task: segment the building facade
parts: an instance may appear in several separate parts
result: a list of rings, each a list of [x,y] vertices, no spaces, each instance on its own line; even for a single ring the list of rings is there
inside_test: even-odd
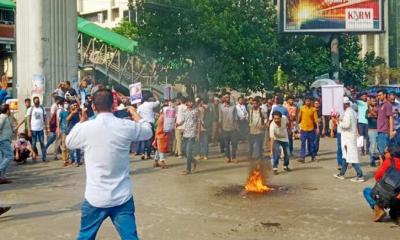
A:
[[[380,34],[366,34],[360,36],[361,40],[362,49],[361,56],[363,57],[368,52],[374,51],[376,55],[384,58],[386,62],[388,67],[393,68],[400,68],[400,0],[384,0],[385,6],[385,16],[384,23],[385,29],[384,33]]]
[[[107,28],[114,28],[125,18],[136,22],[137,15],[136,11],[129,11],[128,4],[128,0],[77,0],[78,14],[84,18],[101,26]],[[135,6],[136,1],[133,1]]]

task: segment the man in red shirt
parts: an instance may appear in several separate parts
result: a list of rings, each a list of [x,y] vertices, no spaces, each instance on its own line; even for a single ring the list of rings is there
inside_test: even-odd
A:
[[[378,222],[382,220],[386,216],[386,212],[381,207],[377,205],[374,199],[372,198],[371,194],[372,188],[364,188],[364,196],[366,200],[370,206],[374,211],[373,221]],[[391,158],[387,157],[375,174],[375,181],[380,182],[386,173],[391,167],[392,163]],[[400,194],[397,195],[397,200],[392,203],[389,214],[390,214],[391,218],[399,223],[400,211]],[[394,145],[389,148],[391,156],[394,160],[395,164],[395,168],[400,172],[400,146]]]

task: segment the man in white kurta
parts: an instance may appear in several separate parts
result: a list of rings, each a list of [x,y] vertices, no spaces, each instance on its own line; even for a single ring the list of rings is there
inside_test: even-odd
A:
[[[344,97],[344,108],[345,110],[343,116],[341,116],[338,128],[340,128],[341,134],[341,145],[343,156],[343,161],[341,170],[339,174],[335,174],[334,176],[339,179],[343,180],[349,164],[351,163],[355,170],[358,175],[350,181],[357,182],[364,182],[363,173],[360,166],[359,156],[358,152],[357,143],[357,137],[358,133],[357,128],[357,114],[351,106],[351,103],[348,97]]]

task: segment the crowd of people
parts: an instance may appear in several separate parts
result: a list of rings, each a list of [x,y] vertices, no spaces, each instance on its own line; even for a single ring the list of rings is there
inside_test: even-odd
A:
[[[219,146],[218,151],[224,155],[227,163],[238,163],[238,147],[240,143],[247,144],[247,157],[250,161],[271,159],[273,174],[279,174],[279,161],[283,159],[283,171],[291,171],[290,163],[294,156],[294,141],[299,138],[300,144],[298,163],[305,163],[308,156],[312,162],[318,161],[320,137],[331,137],[337,139],[337,168],[339,172],[333,176],[343,181],[350,163],[356,172],[356,176],[350,180],[356,182],[365,182],[359,155],[368,155],[370,167],[380,166],[376,180],[380,181],[392,158],[400,162],[399,151],[394,148],[400,141],[400,96],[395,93],[388,93],[383,89],[374,94],[361,93],[343,98],[344,113],[333,112],[328,116],[323,116],[321,99],[309,96],[302,98],[278,94],[270,97],[235,97],[226,91],[202,98],[194,98],[179,96],[176,100],[167,99],[160,101],[156,96],[143,94],[142,103],[131,105],[128,97],[118,95],[115,91],[111,91],[113,99],[112,112],[117,118],[131,118],[131,114],[137,114],[140,119],[151,125],[152,137],[147,139],[133,136],[129,148],[130,153],[140,156],[144,160],[154,158],[154,167],[168,168],[167,160],[168,156],[174,155],[178,158],[187,160],[183,176],[195,173],[200,159],[207,160],[210,154],[209,146]],[[47,153],[53,144],[54,159],[58,159],[61,153],[62,166],[80,166],[84,161],[86,153],[81,143],[77,144],[68,143],[68,139],[74,129],[83,118],[93,120],[98,118],[98,112],[92,105],[94,93],[107,89],[101,84],[96,85],[87,79],[83,79],[79,85],[79,89],[74,89],[68,81],[60,83],[58,87],[53,93],[53,102],[48,115],[38,96],[33,98],[25,100],[25,119],[18,124],[13,119],[8,104],[2,105],[0,119],[0,148],[2,152],[2,160],[0,164],[0,184],[10,183],[5,174],[12,159],[21,164],[25,164],[30,157],[34,163],[39,155],[44,163],[48,160]],[[383,209],[371,200],[371,189],[366,189],[366,198],[375,212],[374,220],[378,221],[384,216]],[[18,131],[23,124],[24,128],[19,134],[16,141],[12,141],[14,133]],[[397,212],[399,201],[394,201],[392,208]],[[395,161],[395,165],[400,171],[400,164]],[[39,142],[40,154],[37,147]],[[400,195],[396,198],[400,201]]]

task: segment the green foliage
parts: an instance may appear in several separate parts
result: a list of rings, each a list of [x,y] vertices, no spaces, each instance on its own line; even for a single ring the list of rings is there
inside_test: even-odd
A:
[[[330,45],[327,40],[317,36],[282,34],[278,34],[277,13],[273,1],[255,0],[226,0],[222,1],[208,0],[160,0],[147,2],[141,6],[144,8],[144,24],[139,27],[139,39],[141,51],[148,58],[155,59],[160,67],[168,70],[163,72],[175,82],[179,81],[189,86],[196,86],[202,90],[224,87],[228,87],[243,91],[255,91],[272,90],[277,84],[281,87],[297,89],[309,87],[316,76],[334,72],[331,64]],[[360,46],[357,37],[349,35],[343,35],[340,39],[341,78],[346,84],[359,85],[365,84],[367,74],[371,67],[379,65],[382,61],[369,53],[363,61],[359,59]],[[275,83],[277,66],[280,66],[285,78],[283,82]]]
[[[126,37],[133,40],[137,40],[138,38],[138,28],[134,22],[131,22],[126,18],[118,24],[118,26],[111,30]]]
[[[342,65],[340,71],[340,80],[342,80],[345,85],[349,85],[359,87],[363,87],[368,85],[368,76],[372,68],[376,67],[385,63],[384,59],[375,56],[375,52],[369,52],[364,56],[360,57],[361,45],[359,41],[358,36],[354,35],[343,34],[340,38],[340,61]]]

